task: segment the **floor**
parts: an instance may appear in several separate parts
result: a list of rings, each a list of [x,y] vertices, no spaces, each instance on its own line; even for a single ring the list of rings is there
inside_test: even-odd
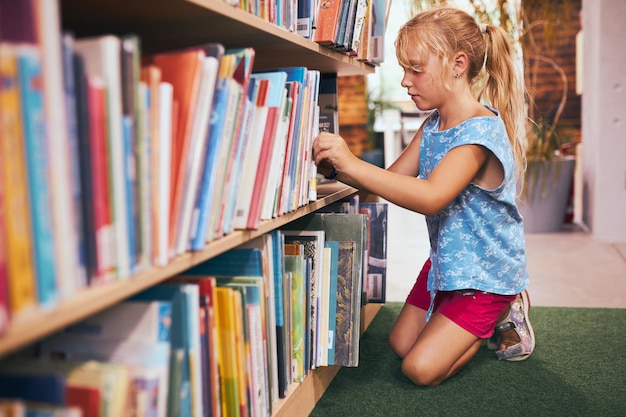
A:
[[[540,234],[526,234],[528,268],[530,276],[529,291],[532,304],[538,306],[596,307],[626,308],[626,243],[612,244],[595,241],[591,235],[585,232],[579,227],[569,224],[560,233]],[[396,206],[389,203],[388,226],[387,301],[404,301],[429,251],[426,227],[423,216]]]

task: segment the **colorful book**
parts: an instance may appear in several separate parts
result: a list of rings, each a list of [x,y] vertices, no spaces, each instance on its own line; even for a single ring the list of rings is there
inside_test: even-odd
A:
[[[106,91],[106,99],[105,103],[107,128],[107,152],[110,169],[108,173],[111,193],[110,198],[113,226],[116,275],[117,279],[124,279],[129,277],[131,273],[131,249],[129,245],[129,229],[127,199],[127,178],[129,177],[128,166],[125,162],[122,111],[121,40],[117,36],[109,35],[95,37],[77,40],[75,44],[76,51],[83,54],[87,76],[100,78]]]
[[[33,235],[33,250],[35,265],[35,274],[37,286],[37,300],[40,305],[48,307],[52,306],[58,301],[59,289],[57,284],[56,265],[58,261],[55,257],[54,225],[52,215],[50,210],[52,198],[52,185],[50,181],[49,144],[46,130],[42,84],[41,55],[35,47],[21,46],[17,53],[18,72],[19,76],[22,120],[25,143],[25,149],[32,231]]]
[[[369,248],[367,260],[366,292],[367,302],[381,303],[385,303],[386,297],[387,247],[388,214],[388,203],[360,203],[360,212],[367,211],[369,219]]]
[[[220,287],[216,288],[218,310],[217,313],[217,325],[220,343],[220,359],[219,357],[221,396],[222,402],[221,414],[225,416],[240,416],[240,396],[239,389],[240,385],[238,380],[239,370],[237,366],[237,343],[235,323],[236,319],[241,316],[240,304],[238,305],[236,300],[240,297],[238,292],[231,288],[225,287]]]
[[[200,187],[202,172],[202,157],[206,155],[208,129],[217,82],[220,60],[219,55],[214,56],[208,55],[203,58],[196,110],[196,116],[192,128],[187,155],[182,155],[186,160],[185,180],[183,184],[179,226],[177,230],[176,247],[176,254],[182,253],[190,249],[192,222],[192,218],[197,194],[202,191]],[[213,49],[221,50],[221,45],[214,45]]]
[[[186,181],[187,159],[196,111],[198,96],[202,75],[202,66],[206,55],[203,49],[198,47],[186,50],[161,53],[151,57],[150,62],[157,66],[161,69],[162,81],[169,83],[173,86],[173,99],[177,106],[175,121],[177,125],[175,136],[172,141],[170,159],[171,167],[170,172],[171,176],[170,217],[169,231],[170,249],[175,253],[179,227],[184,185]]]
[[[263,199],[267,190],[267,181],[271,158],[272,153],[274,149],[274,143],[276,135],[276,131],[280,118],[280,114],[285,96],[284,91],[287,75],[284,71],[254,73],[253,75],[259,79],[271,79],[270,90],[268,96],[268,116],[264,134],[254,186],[247,219],[246,228],[254,230],[258,228],[260,222]]]
[[[290,313],[291,355],[291,374],[292,382],[302,382],[305,376],[306,360],[305,355],[306,349],[306,332],[308,319],[306,314],[307,299],[305,259],[303,254],[289,254],[289,244],[285,244],[285,253],[284,258],[285,266],[285,270],[291,277],[291,284],[289,288],[290,294]]]
[[[9,315],[19,314],[33,308],[37,303],[34,263],[32,249],[31,219],[29,206],[23,130],[21,121],[21,111],[16,52],[15,47],[0,42],[0,75],[2,79],[2,87],[0,91],[0,106],[2,110],[0,117],[0,129],[2,133],[1,150],[2,187],[4,216],[12,221],[5,221],[6,253],[10,308]]]
[[[317,24],[313,39],[316,42],[323,45],[329,45],[334,43],[339,21],[341,5],[344,2],[340,0],[331,0],[327,1],[321,1],[318,8],[316,24]]]

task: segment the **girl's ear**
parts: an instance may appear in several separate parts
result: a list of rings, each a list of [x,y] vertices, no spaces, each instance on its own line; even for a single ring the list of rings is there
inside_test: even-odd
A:
[[[463,52],[460,52],[455,55],[454,60],[454,65],[453,72],[456,74],[463,74],[467,69],[468,63],[468,59],[467,55]]]

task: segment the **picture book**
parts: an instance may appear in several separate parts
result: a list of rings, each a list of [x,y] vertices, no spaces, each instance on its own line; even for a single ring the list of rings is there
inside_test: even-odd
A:
[[[304,379],[305,373],[306,328],[308,319],[306,314],[307,296],[305,277],[305,261],[303,255],[289,255],[286,253],[284,257],[285,267],[285,271],[291,275],[291,284],[289,288],[290,298],[291,366],[291,374],[292,382],[300,382]]]
[[[386,300],[386,282],[387,260],[387,241],[388,219],[388,203],[360,203],[360,211],[368,211],[369,223],[369,252],[367,260],[368,265],[367,269],[366,286],[366,290],[367,302],[384,303]]]

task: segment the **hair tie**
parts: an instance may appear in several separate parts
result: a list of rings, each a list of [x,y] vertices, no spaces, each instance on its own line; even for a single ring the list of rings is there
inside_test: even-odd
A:
[[[487,25],[486,23],[483,23],[479,24],[479,26],[481,34],[485,34],[487,30]]]

